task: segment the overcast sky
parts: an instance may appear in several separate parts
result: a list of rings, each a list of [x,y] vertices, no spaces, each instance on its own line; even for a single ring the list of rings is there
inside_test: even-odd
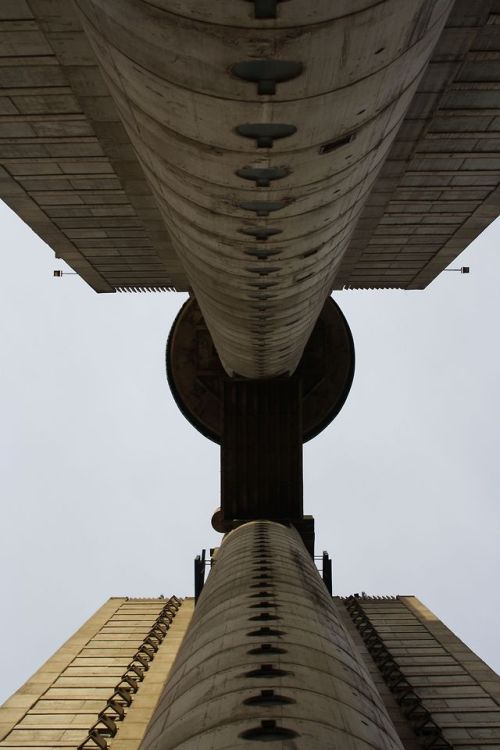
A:
[[[210,518],[219,501],[218,447],[199,435],[181,416],[171,398],[165,376],[164,348],[171,324],[185,294],[95,294],[77,275],[53,279],[53,268],[66,268],[31,230],[0,203],[1,248],[0,347],[1,586],[2,702],[110,596],[192,595],[192,559],[202,548],[217,545],[219,536],[211,530]],[[339,417],[323,434],[305,446],[305,510],[316,517],[317,550],[328,549],[333,558],[335,593],[416,594],[489,664],[499,672],[500,571],[500,394],[499,314],[500,302],[499,223],[490,227],[455,263],[471,265],[470,276],[446,272],[424,292],[343,292],[335,295],[352,328],[358,362],[352,392]]]

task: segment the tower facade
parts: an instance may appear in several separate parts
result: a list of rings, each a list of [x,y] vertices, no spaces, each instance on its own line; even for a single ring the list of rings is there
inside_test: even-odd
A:
[[[469,648],[432,612],[414,596],[370,597],[355,595],[344,599],[336,598],[342,619],[378,688],[406,750],[420,746],[438,748],[489,748],[500,745],[500,677]]]
[[[333,599],[314,567],[314,518],[305,514],[302,491],[302,446],[335,419],[347,396],[354,372],[354,352],[349,327],[329,294],[343,288],[422,289],[498,214],[499,171],[498,102],[499,9],[493,0],[336,0],[8,0],[0,3],[3,56],[0,155],[0,194],[98,293],[187,290],[191,296],[174,324],[167,349],[168,382],[182,411],[201,432],[221,445],[221,494],[212,525],[225,536],[195,610],[193,600],[111,599],[1,710],[1,749],[92,748],[120,750],[233,749],[263,742],[283,748],[382,750],[500,747],[499,679],[413,597]]]
[[[138,746],[171,666],[193,611],[193,599],[130,599],[126,597],[110,598],[0,709],[0,748],[51,748],[106,747],[111,739],[114,747],[129,750]]]
[[[249,747],[266,741],[271,747],[318,748],[448,748],[496,750],[500,745],[500,678],[415,597],[330,596],[294,527],[262,520],[244,524],[225,536],[196,607],[193,599],[110,599],[43,667],[0,708],[1,750],[63,748],[113,750]]]

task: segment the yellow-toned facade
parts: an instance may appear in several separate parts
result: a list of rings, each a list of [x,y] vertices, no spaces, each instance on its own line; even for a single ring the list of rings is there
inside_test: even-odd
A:
[[[169,701],[167,681],[194,612],[194,599],[133,599],[111,598],[0,708],[0,750],[60,750],[138,750],[161,696]],[[414,596],[372,597],[355,595],[346,599],[334,597],[334,607],[348,639],[352,640],[353,652],[364,664],[404,750],[421,750],[432,745],[433,750],[494,750],[500,747],[500,678]],[[293,615],[285,613],[285,602],[277,601],[277,588],[268,594],[284,633],[263,626],[260,640],[253,631],[244,630],[254,646],[263,641],[262,651],[243,648],[240,668],[232,675],[252,696],[256,687],[294,695],[305,687],[296,667],[275,680],[247,681],[248,666],[262,668],[272,662],[285,671],[298,641],[287,647],[289,632],[298,615],[295,601]],[[208,638],[218,606],[206,599],[207,589],[202,594],[209,617],[199,607],[190,638]],[[268,602],[259,600],[266,593],[251,586],[243,597],[253,611]],[[215,678],[220,670],[225,701],[231,691],[222,672],[226,648],[211,653],[217,660]],[[231,643],[237,635],[224,607],[223,643]],[[296,699],[280,709],[280,721],[291,721],[298,706]],[[302,637],[305,648],[318,612],[313,607]],[[202,677],[201,673],[192,679],[195,700]],[[269,718],[270,707],[257,709],[258,718]],[[177,679],[182,678],[184,661],[179,655]],[[280,646],[275,653],[271,648],[276,638]],[[213,683],[206,694],[213,697]],[[188,714],[188,729],[194,717]],[[269,582],[255,585],[270,588]],[[204,716],[205,704],[198,706]],[[249,616],[254,628],[255,615]],[[198,743],[196,732],[191,739]],[[178,731],[179,716],[174,723]]]
[[[0,709],[0,749],[7,750],[17,748],[53,750],[62,748],[99,747],[99,740],[114,750],[135,750],[138,746],[192,615],[194,603],[192,599],[177,600],[165,622],[163,639],[158,628],[159,617],[168,609],[168,599],[132,599],[124,598],[110,598]],[[130,705],[121,700],[124,717],[115,721],[116,735],[97,734],[94,740],[89,735],[91,728],[99,724],[99,714],[108,707],[117,687],[122,684],[130,699]],[[145,644],[152,657],[137,684],[135,692],[123,678],[128,668]],[[107,711],[112,718],[113,709]]]

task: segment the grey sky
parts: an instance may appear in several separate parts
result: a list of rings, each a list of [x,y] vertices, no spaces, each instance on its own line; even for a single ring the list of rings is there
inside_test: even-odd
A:
[[[2,476],[0,580],[2,664],[1,703],[107,598],[114,595],[192,594],[192,560],[202,547],[217,545],[218,535],[211,530],[210,517],[219,500],[218,447],[201,437],[178,412],[169,393],[164,370],[164,347],[170,325],[185,295],[97,295],[75,275],[54,280],[51,270],[65,267],[25,225],[0,203],[2,273],[0,303],[0,461]],[[335,295],[352,328],[358,363],[352,392],[340,416],[323,434],[305,447],[305,508],[316,517],[317,550],[328,549],[333,556],[335,593],[416,594],[484,659],[499,671],[498,629],[500,618],[499,388],[500,364],[498,330],[500,263],[498,224],[489,228],[456,263],[472,265],[469,277],[447,272],[424,292],[343,292]]]

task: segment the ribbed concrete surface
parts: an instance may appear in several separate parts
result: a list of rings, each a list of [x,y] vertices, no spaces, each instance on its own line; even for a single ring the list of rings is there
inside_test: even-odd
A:
[[[250,522],[226,536],[198,603],[190,626],[141,746],[142,750],[251,748],[261,741],[272,741],[272,746],[312,750],[339,747],[357,750],[372,748],[398,750],[402,747],[374,685],[341,624],[331,599],[296,531],[271,522]]]
[[[226,370],[249,377],[273,376],[294,370],[333,281],[366,197],[401,122],[452,5],[452,0],[326,1],[294,0],[278,3],[278,20],[255,19],[253,2],[199,2],[195,0],[78,0],[77,4],[112,95],[158,201]],[[297,64],[302,71],[296,78],[277,83],[275,94],[260,94],[258,84],[236,76],[234,65],[254,61],[278,60]],[[254,124],[286,125],[291,134],[266,144],[237,130]],[[241,176],[241,170],[249,167],[280,168],[285,176],[262,188]],[[254,233],[270,232],[267,240],[256,239]]]
[[[192,604],[182,605],[182,615],[176,615],[163,640],[151,637],[158,650],[152,652],[146,639],[151,636],[161,614],[165,613],[164,628],[181,603],[175,600],[115,597],[102,606],[29,680],[0,707],[0,749],[7,750],[29,749],[34,750],[76,750],[84,747],[94,750],[99,746],[93,730],[98,729],[97,737],[106,745],[106,738],[113,736],[113,750],[135,750],[140,742],[130,745],[130,739],[143,736],[145,727],[160,692],[160,688],[177,651],[190,617]],[[140,670],[142,663],[136,658],[138,654],[149,665],[134,692],[127,678],[138,679],[138,674],[130,665]],[[102,716],[110,717],[115,724],[104,724]],[[127,694],[133,702],[129,707]]]
[[[441,620],[414,596],[380,597],[360,596],[356,594],[338,603],[362,637],[363,657],[369,668],[376,671],[381,691],[390,690],[400,709],[399,731],[404,732],[410,741],[405,741],[406,750],[413,750],[415,737],[428,747],[467,750],[492,750],[500,745],[500,677],[462,642]],[[414,731],[413,744],[404,729],[403,716]]]

